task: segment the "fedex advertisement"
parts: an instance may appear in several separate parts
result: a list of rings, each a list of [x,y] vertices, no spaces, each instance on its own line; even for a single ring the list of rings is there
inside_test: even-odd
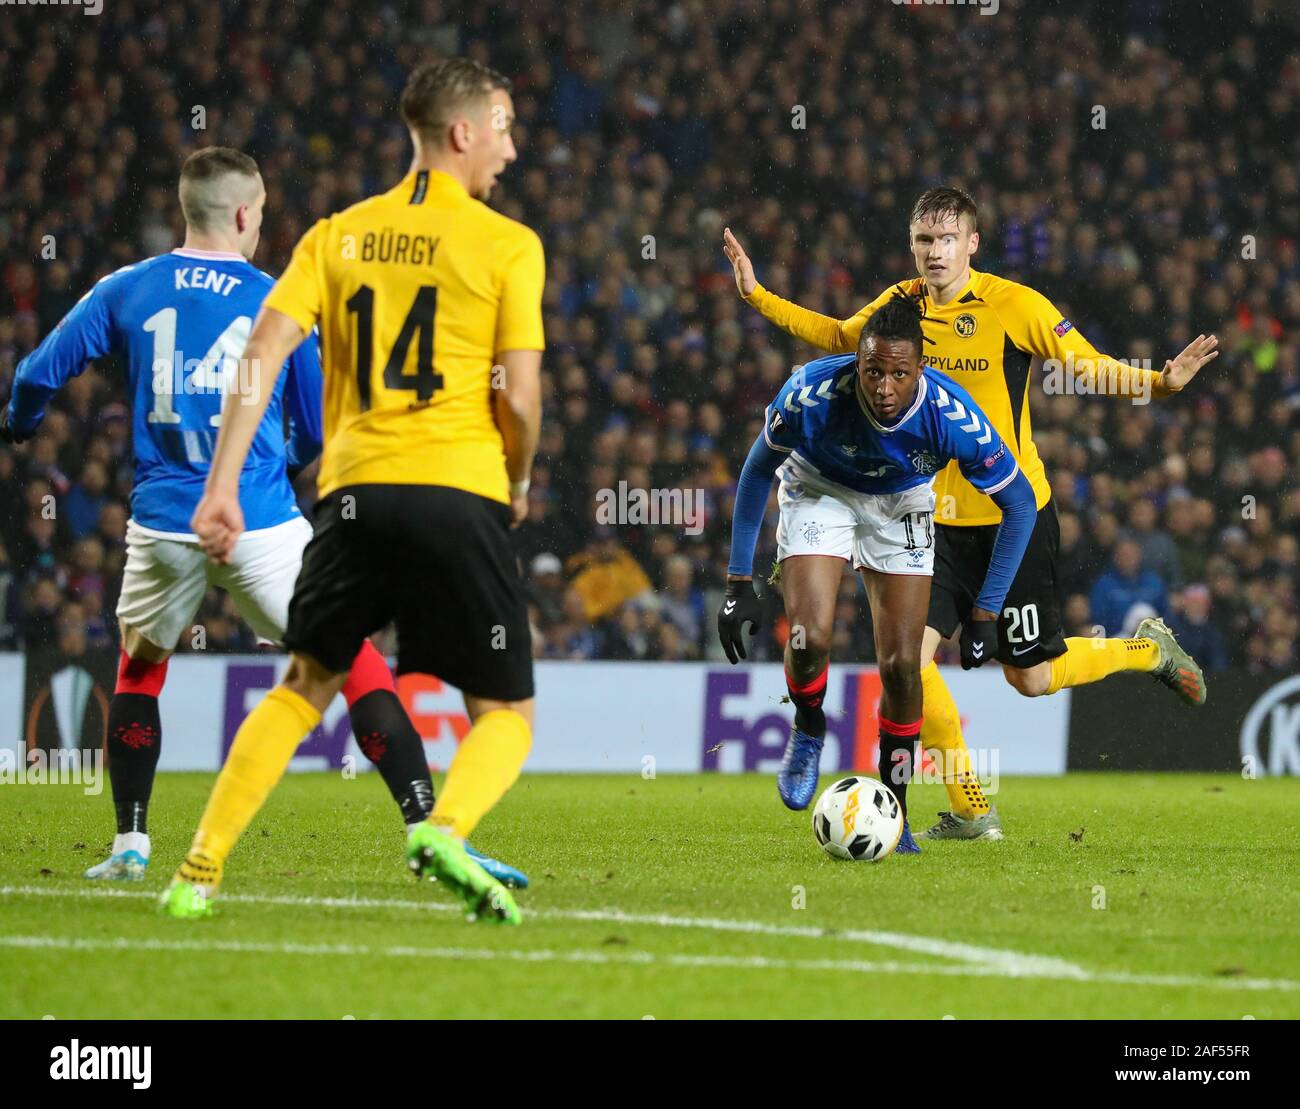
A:
[[[526,770],[541,772],[775,772],[794,719],[780,663],[734,666],[718,663],[539,662],[537,668],[536,732]],[[278,655],[232,656],[177,655],[172,661],[160,702],[163,731],[160,770],[213,771],[219,769],[243,718],[284,674],[288,658]],[[962,715],[966,740],[977,774],[1060,774],[1066,770],[1070,692],[1031,700],[1014,693],[997,670],[965,672],[949,668],[944,672]],[[33,702],[48,705],[49,728],[33,728],[34,710],[23,727],[23,658],[0,654],[0,745],[18,754],[39,735],[41,745],[78,746],[82,736],[102,730],[103,706],[95,707],[111,693],[111,675],[100,681],[76,666],[54,673]],[[829,726],[822,770],[876,772],[880,678],[872,666],[832,665],[824,705]],[[432,677],[410,674],[397,679],[398,693],[424,740],[430,767],[444,771],[469,727],[460,692]],[[291,770],[369,769],[353,736],[344,701],[339,696],[297,752]]]
[[[526,771],[639,773],[776,771],[793,719],[780,663],[731,667],[724,663],[539,662],[537,666],[536,732]],[[214,770],[219,767],[242,719],[281,676],[288,662],[281,656],[176,657],[161,699],[163,731],[161,770]],[[980,774],[1060,774],[1066,767],[1069,693],[1028,700],[1010,688],[997,670],[965,672],[952,668],[944,673],[959,707],[975,770]],[[825,703],[828,732],[823,771],[876,771],[880,677],[873,667],[832,665]],[[408,674],[398,679],[398,693],[425,742],[430,766],[445,770],[469,725],[459,691],[431,677]],[[293,769],[366,768],[340,696],[296,754]]]

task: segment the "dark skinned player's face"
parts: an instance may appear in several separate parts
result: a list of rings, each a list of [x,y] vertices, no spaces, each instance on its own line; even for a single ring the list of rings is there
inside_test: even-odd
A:
[[[857,358],[858,380],[868,407],[878,421],[889,424],[905,411],[915,397],[921,370],[920,357],[913,343],[903,340],[868,337],[860,347]]]

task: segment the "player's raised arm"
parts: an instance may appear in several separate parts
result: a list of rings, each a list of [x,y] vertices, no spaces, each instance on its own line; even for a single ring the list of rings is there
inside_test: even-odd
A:
[[[856,350],[858,338],[870,312],[866,308],[844,322],[802,307],[771,292],[756,281],[752,263],[729,227],[724,232],[723,248],[726,256],[732,264],[738,290],[742,298],[771,322],[793,336],[831,353],[848,353]]]
[[[265,413],[283,365],[303,339],[304,331],[296,321],[277,310],[264,305],[259,313],[240,363],[237,387],[223,409],[221,426],[203,497],[192,518],[191,525],[205,553],[217,563],[228,562],[244,526],[239,500],[239,480],[248,451]]]
[[[16,368],[9,403],[0,414],[0,442],[21,442],[31,437],[43,419],[48,401],[68,380],[81,374],[90,361],[109,353],[113,344],[112,322],[107,301],[110,288],[108,277],[89,291],[57,326]]]
[[[1186,347],[1175,359],[1167,360],[1160,378],[1160,395],[1171,395],[1178,392],[1192,380],[1203,366],[1218,357],[1218,336],[1201,334]]]
[[[1024,286],[1012,285],[997,307],[1008,335],[1017,346],[1059,366],[1059,372],[1072,374],[1079,393],[1130,398],[1167,397],[1181,390],[1205,364],[1217,357],[1218,337],[1201,335],[1174,359],[1167,361],[1163,372],[1136,367],[1101,352],[1091,345],[1045,296]]]

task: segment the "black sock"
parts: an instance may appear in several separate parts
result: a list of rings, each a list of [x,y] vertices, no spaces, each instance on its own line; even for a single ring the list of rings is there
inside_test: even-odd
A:
[[[798,730],[813,737],[823,737],[826,732],[826,720],[824,711],[820,706],[810,707],[796,704],[795,725]]]
[[[117,692],[111,699],[108,717],[107,736],[108,767],[115,807],[118,833],[147,832],[147,811],[161,748],[161,730],[158,698],[146,694]]]
[[[803,684],[796,683],[787,670],[786,674],[789,697],[796,707],[795,716],[795,725],[798,730],[814,737],[824,737],[826,730],[826,722],[823,706],[828,674],[827,666],[812,680]]]
[[[363,753],[378,769],[400,810],[405,823],[412,824],[426,819],[434,805],[433,787],[425,756],[423,742],[395,693],[385,689],[376,689],[359,698],[349,709],[354,734]]]
[[[907,812],[906,791],[912,776],[917,733],[910,731],[906,734],[899,734],[893,731],[882,720],[880,732],[878,766],[881,779],[895,795],[906,819]]]

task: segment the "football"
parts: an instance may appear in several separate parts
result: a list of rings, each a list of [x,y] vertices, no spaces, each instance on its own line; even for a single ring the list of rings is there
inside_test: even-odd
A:
[[[843,860],[878,862],[889,856],[898,844],[903,828],[903,815],[897,799],[887,786],[871,777],[851,776],[836,781],[823,792],[815,805],[812,821],[815,839],[831,857]]]

